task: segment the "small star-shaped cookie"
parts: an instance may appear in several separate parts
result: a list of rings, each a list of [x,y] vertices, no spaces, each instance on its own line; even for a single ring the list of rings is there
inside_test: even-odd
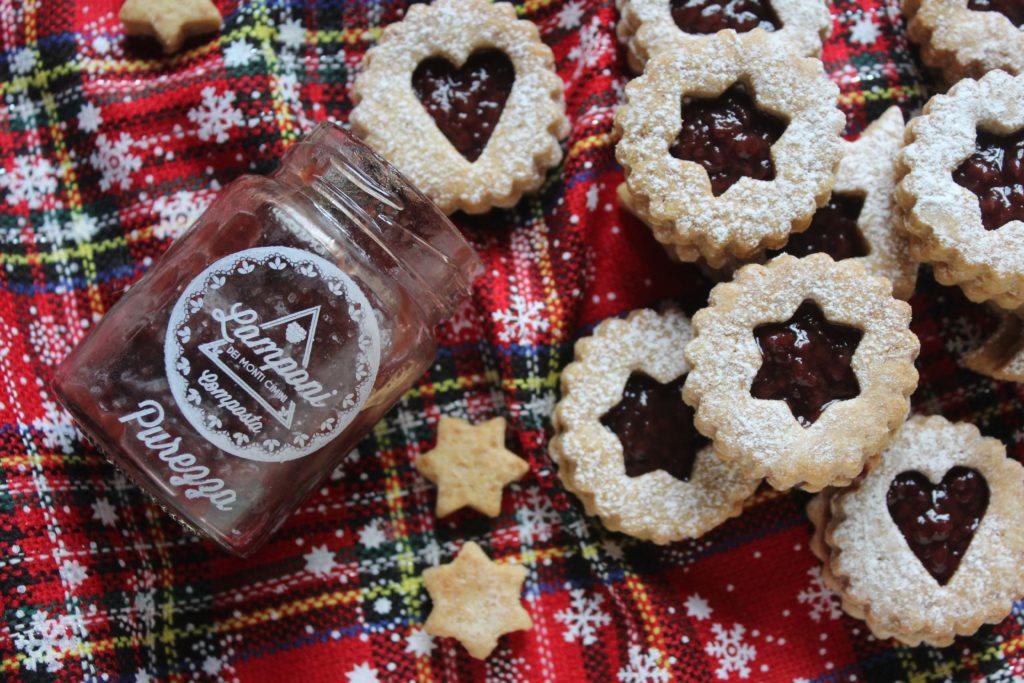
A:
[[[222,17],[211,0],[127,0],[120,11],[120,19],[128,35],[143,35],[156,37],[163,46],[165,54],[175,53],[188,37],[216,31],[221,27]]]
[[[495,418],[476,426],[458,418],[442,417],[439,422],[437,446],[423,455],[414,463],[419,472],[438,486],[436,513],[438,517],[443,517],[467,505],[490,517],[500,515],[502,490],[506,485],[523,477],[529,469],[529,463],[504,448],[505,418]]]
[[[532,629],[532,620],[520,601],[520,595],[527,571],[522,565],[499,565],[490,560],[476,543],[468,541],[452,563],[425,570],[423,574],[424,585],[433,603],[433,608],[424,626],[425,630],[433,636],[457,638],[476,659],[485,659],[495,649],[499,637],[509,632]]]

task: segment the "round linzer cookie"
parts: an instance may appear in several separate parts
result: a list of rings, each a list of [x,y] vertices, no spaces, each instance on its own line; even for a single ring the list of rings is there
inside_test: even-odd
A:
[[[992,70],[999,69],[1013,73],[1021,73],[1024,69],[1024,6],[1020,2],[995,0],[903,0],[903,11],[908,20],[907,32],[910,39],[919,45],[922,61],[939,72],[950,84],[966,77],[977,78]]]
[[[901,179],[896,196],[906,215],[905,228],[910,237],[911,254],[916,258],[932,264],[937,280],[946,285],[959,285],[970,299],[977,302],[990,300],[1009,311],[1024,306],[1024,178],[1024,167],[1018,162],[1024,151],[1024,76],[1013,76],[994,70],[978,81],[965,78],[946,94],[934,96],[926,105],[922,114],[907,125],[906,146],[899,160]]]
[[[818,56],[833,24],[827,0],[617,0],[621,16],[617,29],[619,40],[628,47],[629,66],[639,73],[649,57],[659,52],[688,47],[710,38],[720,30],[731,29],[741,34],[758,28],[769,33],[769,39],[777,49],[790,51],[803,56]]]
[[[896,160],[903,147],[904,121],[900,108],[893,106],[869,125],[855,142],[842,141],[842,154],[831,196],[827,204],[816,211],[809,227],[803,232],[792,234],[782,251],[800,257],[819,252],[827,253],[837,261],[852,258],[862,263],[870,274],[888,278],[893,284],[894,297],[908,300],[915,287],[918,265],[910,256],[908,242],[902,229],[903,215],[893,197],[897,181]]]
[[[913,418],[906,423],[872,469],[850,488],[834,492],[830,501],[831,515],[825,534],[828,566],[848,612],[863,619],[878,638],[894,637],[908,644],[950,645],[957,635],[972,635],[982,624],[999,622],[1009,614],[1015,601],[1024,595],[1024,527],[1024,467],[1006,456],[1005,448],[998,440],[981,436],[974,424],[951,423],[939,416]]]
[[[627,179],[618,189],[621,203],[651,227],[656,238],[684,262],[704,259],[712,269],[757,259],[768,249],[782,248],[790,234],[807,228],[816,209],[828,201],[840,156],[840,135],[845,118],[836,107],[838,88],[826,77],[820,60],[797,57],[773,46],[766,32],[758,29],[741,36],[730,30],[717,33],[714,39],[660,54],[651,61],[643,76],[631,81],[626,88],[627,103],[617,113],[615,124],[620,138],[615,151]]]
[[[484,0],[438,0],[431,5],[411,5],[404,20],[388,26],[364,59],[364,70],[353,85],[352,98],[356,105],[350,116],[353,131],[394,164],[445,212],[483,213],[494,207],[512,207],[523,194],[540,188],[547,170],[557,165],[563,155],[558,141],[568,134],[561,79],[555,71],[553,53],[541,40],[536,25],[518,18],[512,5],[503,2],[492,4]]]
[[[691,370],[684,387],[684,400],[696,409],[695,426],[713,441],[718,457],[738,464],[748,477],[764,477],[777,489],[800,487],[813,492],[830,485],[846,485],[863,470],[865,463],[883,448],[909,412],[909,398],[919,379],[913,363],[919,349],[918,339],[910,330],[910,305],[892,297],[888,279],[872,276],[855,260],[836,261],[820,252],[800,259],[784,254],[764,265],[750,264],[737,271],[734,281],[717,285],[711,292],[710,305],[693,316],[695,337],[685,350]]]
[[[742,476],[736,467],[719,460],[706,440],[694,429],[691,409],[682,401],[681,388],[689,368],[682,351],[692,335],[688,319],[676,309],[660,313],[645,309],[632,312],[627,319],[611,319],[599,325],[592,336],[580,340],[575,346],[575,359],[562,374],[562,398],[553,414],[557,433],[549,448],[565,487],[581,498],[588,513],[598,515],[607,528],[659,543],[697,537],[742,511],[743,503],[757,488],[759,480]]]

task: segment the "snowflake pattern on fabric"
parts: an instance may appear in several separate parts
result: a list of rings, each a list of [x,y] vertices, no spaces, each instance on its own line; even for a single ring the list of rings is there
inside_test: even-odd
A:
[[[876,42],[880,35],[880,28],[877,22],[873,20],[870,15],[864,14],[854,22],[850,29],[850,40],[855,43],[862,45],[870,45]]]
[[[810,577],[810,585],[798,593],[797,599],[800,604],[805,604],[810,607],[809,616],[814,622],[821,622],[824,616],[833,621],[842,617],[841,603],[838,596],[826,587],[821,577],[821,567],[815,566],[809,569],[807,573]]]
[[[188,112],[187,116],[189,120],[198,126],[197,134],[199,139],[203,141],[213,140],[219,143],[225,143],[230,137],[230,131],[243,124],[243,116],[241,111],[233,106],[237,95],[231,90],[218,95],[216,87],[208,86],[201,91],[202,103]]]
[[[534,341],[538,334],[548,329],[549,322],[544,316],[547,310],[543,301],[528,301],[522,294],[514,293],[510,296],[508,308],[493,312],[492,319],[501,326],[497,336],[502,342],[526,345]]]
[[[128,190],[132,185],[132,174],[140,170],[142,166],[142,159],[131,152],[136,143],[128,133],[123,132],[112,141],[106,134],[100,134],[96,140],[96,150],[90,157],[91,163],[101,174],[99,185],[102,190],[106,191],[116,187],[121,190]]]
[[[597,634],[598,629],[608,625],[611,620],[611,616],[600,608],[604,597],[596,594],[588,598],[585,590],[581,588],[570,589],[570,607],[555,613],[555,619],[566,627],[563,636],[566,642],[579,642],[583,645],[592,645],[598,641]]]
[[[347,683],[379,683],[378,672],[368,664],[364,663],[357,666],[346,674]]]
[[[687,611],[687,616],[691,617],[698,620],[704,620],[709,619],[713,611],[708,602],[698,594],[691,594],[684,603]]]
[[[548,498],[543,496],[538,488],[532,487],[526,491],[525,499],[516,509],[516,516],[518,520],[518,529],[523,542],[529,545],[550,540],[561,519]]]
[[[48,611],[39,611],[32,614],[29,631],[25,632],[14,632],[14,643],[25,655],[21,666],[34,671],[39,671],[41,666],[50,673],[62,669],[64,656],[80,645],[81,641],[78,634],[84,632],[84,626],[81,616],[61,615],[50,619]]]
[[[568,56],[569,60],[575,63],[574,77],[578,78],[584,70],[594,68],[607,56],[613,45],[611,37],[605,31],[601,25],[600,19],[596,17],[579,32],[579,43],[569,51]]]
[[[751,671],[749,665],[756,657],[756,648],[743,640],[746,630],[741,624],[735,623],[731,629],[727,629],[720,624],[712,624],[712,631],[715,637],[714,641],[707,644],[705,648],[706,652],[718,660],[718,667],[714,672],[719,679],[729,679],[731,673],[736,673],[739,678],[748,678]]]
[[[657,649],[652,648],[645,653],[639,645],[630,645],[629,650],[629,664],[618,672],[617,677],[621,683],[665,683],[670,680],[669,672],[661,665],[662,653]]]
[[[56,192],[57,186],[54,167],[48,159],[26,156],[17,156],[14,160],[14,169],[0,174],[0,187],[7,189],[7,201],[11,206],[16,206],[24,202],[31,209],[39,209],[43,207],[45,200]]]

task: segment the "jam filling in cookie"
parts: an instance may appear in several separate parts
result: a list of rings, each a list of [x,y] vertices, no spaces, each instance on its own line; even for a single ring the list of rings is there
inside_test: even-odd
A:
[[[996,230],[1012,220],[1024,220],[1024,130],[1005,136],[979,130],[977,134],[976,151],[953,172],[953,178],[956,183],[968,189],[978,196],[981,210],[983,227],[988,230]]]
[[[916,470],[900,473],[891,483],[886,498],[889,513],[915,555],[940,585],[946,585],[955,573],[981,522],[989,503],[989,487],[984,477],[975,469],[959,466],[950,469],[939,484],[933,485],[926,476]]]
[[[694,34],[713,34],[724,29],[733,29],[740,34],[758,28],[768,31],[773,31],[781,28],[781,23],[774,9],[768,0],[671,0],[671,15],[676,25],[684,32]]]
[[[967,9],[974,11],[995,11],[1000,13],[1007,17],[1013,25],[1020,27],[1024,27],[1024,5],[1018,0],[968,0]]]
[[[827,253],[836,261],[850,258],[867,256],[870,250],[857,224],[866,199],[863,195],[834,193],[827,204],[817,210],[809,227],[803,232],[792,234],[783,250],[770,252],[770,257],[783,252],[799,257],[821,252]]]
[[[754,329],[754,335],[762,355],[763,362],[752,383],[750,391],[754,399],[785,400],[796,420],[805,428],[810,427],[833,402],[855,398],[860,392],[859,382],[851,366],[852,359],[863,334],[862,330],[849,326],[829,322],[819,306],[811,300],[805,300],[786,322],[761,324]]]
[[[683,160],[696,162],[706,170],[711,182],[713,195],[720,196],[743,176],[769,181],[775,179],[775,169],[770,153],[771,147],[782,135],[786,128],[785,122],[758,109],[744,87],[738,83],[714,99],[684,99],[682,111],[682,125],[679,135],[669,150],[672,156]]]
[[[616,434],[622,444],[626,474],[631,478],[662,469],[680,481],[689,481],[697,453],[710,442],[693,427],[693,409],[683,402],[681,394],[686,375],[664,385],[645,373],[635,372],[630,375],[625,387],[622,400],[601,417],[600,422]]]
[[[515,80],[515,68],[508,56],[499,49],[483,49],[473,52],[461,67],[456,67],[444,57],[431,57],[421,62],[411,76],[414,91],[441,131],[464,157],[471,162],[476,161],[485,149],[501,116]]]

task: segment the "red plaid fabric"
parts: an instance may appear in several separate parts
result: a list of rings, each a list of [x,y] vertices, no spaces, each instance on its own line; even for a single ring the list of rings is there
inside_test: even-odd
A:
[[[146,42],[124,41],[114,0],[0,0],[0,540],[0,679],[51,681],[343,681],[583,681],[628,683],[703,680],[857,681],[1016,680],[1024,677],[1022,611],[945,651],[875,641],[821,585],[800,493],[761,492],[742,515],[699,540],[658,547],[606,532],[560,487],[546,449],[560,369],[571,359],[573,341],[605,317],[674,298],[691,312],[705,303],[709,285],[693,268],[670,263],[647,229],[618,209],[611,125],[628,73],[615,37],[613,0],[527,0],[516,4],[555,52],[573,125],[564,163],[539,193],[513,209],[459,222],[488,265],[471,302],[440,329],[442,347],[432,369],[257,556],[239,561],[186,533],[84,443],[47,388],[54,366],[221,189],[239,174],[268,172],[291,143],[319,119],[346,120],[351,104],[347,95],[364,53],[387,23],[401,18],[405,3],[388,0],[220,0],[224,31],[165,60]],[[988,381],[961,368],[959,358],[994,327],[989,314],[925,274],[913,302],[922,349],[915,410],[973,422],[1022,457],[1021,387]],[[419,578],[423,568],[448,560],[471,538],[493,555],[528,567],[525,600],[535,628],[507,637],[487,662],[472,661],[454,642],[430,639],[420,628],[431,606]],[[911,113],[926,95],[906,42],[896,0],[836,0],[834,32],[823,59],[841,90],[852,136],[894,101]],[[510,418],[510,446],[529,460],[533,471],[506,494],[504,513],[494,521],[465,511],[440,521],[432,513],[435,491],[410,466],[432,444],[439,415],[458,415],[477,421],[499,414]]]

